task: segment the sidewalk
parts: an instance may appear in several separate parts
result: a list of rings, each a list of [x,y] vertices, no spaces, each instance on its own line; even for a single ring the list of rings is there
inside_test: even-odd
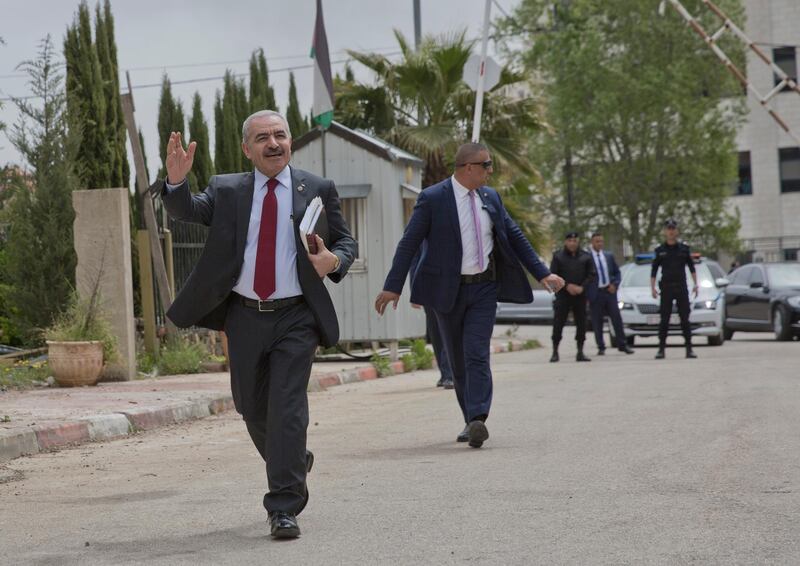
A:
[[[210,416],[233,408],[229,382],[229,373],[225,372],[174,376],[101,384],[93,387],[44,389],[0,392],[0,419],[8,421],[0,422],[0,462],[65,446],[112,439],[188,420]],[[320,362],[313,365],[308,391],[321,391],[333,386],[379,378],[375,368],[368,362]],[[525,349],[525,341],[505,339],[493,340],[493,353]],[[405,373],[402,362],[394,362],[391,367],[395,375]]]

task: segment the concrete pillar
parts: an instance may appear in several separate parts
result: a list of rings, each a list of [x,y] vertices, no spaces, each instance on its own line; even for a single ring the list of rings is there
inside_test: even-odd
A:
[[[79,294],[84,297],[89,296],[96,280],[100,276],[100,289],[104,313],[111,324],[118,341],[119,358],[117,363],[108,365],[104,374],[104,379],[127,380],[136,377],[135,325],[133,313],[133,299],[129,200],[128,188],[81,190],[72,193],[75,212],[74,233],[75,248],[77,255],[76,284]]]

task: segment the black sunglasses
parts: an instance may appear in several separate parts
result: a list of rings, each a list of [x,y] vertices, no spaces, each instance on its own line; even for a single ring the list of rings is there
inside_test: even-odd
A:
[[[469,162],[458,165],[458,167],[462,167],[468,165],[480,165],[485,169],[489,169],[493,164],[492,159],[480,162]]]

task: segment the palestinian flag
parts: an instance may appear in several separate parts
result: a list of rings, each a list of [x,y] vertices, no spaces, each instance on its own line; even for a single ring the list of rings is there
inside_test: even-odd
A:
[[[314,95],[312,111],[312,120],[324,129],[328,128],[333,120],[334,98],[332,77],[328,46],[324,23],[321,0],[317,0],[317,13],[310,57],[314,60]]]

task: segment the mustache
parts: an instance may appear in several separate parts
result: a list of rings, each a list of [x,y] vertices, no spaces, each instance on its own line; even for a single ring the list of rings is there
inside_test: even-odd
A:
[[[266,157],[280,156],[284,154],[285,153],[281,150],[271,150],[273,151],[268,151],[262,154]]]

